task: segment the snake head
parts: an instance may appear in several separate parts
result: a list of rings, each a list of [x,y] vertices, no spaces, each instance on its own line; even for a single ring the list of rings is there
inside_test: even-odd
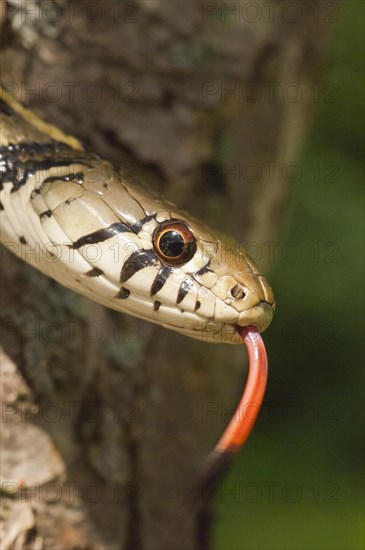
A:
[[[262,332],[268,327],[272,319],[275,307],[273,293],[265,278],[259,272],[242,248],[229,246],[210,230],[170,203],[152,200],[141,191],[132,187],[129,191],[130,196],[144,207],[145,218],[139,221],[137,237],[140,244],[137,249],[125,259],[120,279],[122,286],[119,297],[123,299],[123,309],[129,306],[135,314],[192,337],[209,342],[241,343],[238,327],[252,325]]]
[[[31,204],[40,221],[43,234],[51,241],[60,262],[34,265],[67,286],[108,307],[151,321],[200,340],[210,342],[241,343],[238,327],[251,325],[262,331],[270,325],[275,305],[271,288],[241,247],[228,245],[210,230],[170,203],[158,200],[137,185],[129,183],[113,171],[105,161],[90,163],[98,168],[97,177],[91,178],[88,167],[81,165],[49,170],[41,188],[31,194]]]
[[[164,265],[172,270],[171,274],[179,284],[174,293],[176,307],[185,314],[190,314],[189,322],[178,330],[196,338],[212,342],[240,343],[237,327],[254,326],[261,332],[270,325],[275,307],[275,303],[273,293],[268,283],[241,247],[228,245],[217,237],[208,229],[182,212],[161,211],[157,214],[155,227],[152,234],[152,243],[154,251]]]

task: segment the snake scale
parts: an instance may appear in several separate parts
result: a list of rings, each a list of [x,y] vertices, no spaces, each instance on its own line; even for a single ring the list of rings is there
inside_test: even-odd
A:
[[[252,325],[262,332],[270,325],[275,305],[272,289],[242,248],[229,246],[198,221],[169,202],[160,200],[136,184],[129,181],[128,176],[98,155],[90,151],[79,141],[40,119],[16,100],[9,92],[1,87],[0,104],[1,129],[0,138],[0,214],[1,242],[18,256],[48,276],[69,288],[115,310],[122,311],[207,342],[242,343],[237,327]]]

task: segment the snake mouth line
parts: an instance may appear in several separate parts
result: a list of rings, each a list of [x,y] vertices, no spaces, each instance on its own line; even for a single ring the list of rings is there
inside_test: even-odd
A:
[[[267,329],[271,322],[274,314],[275,308],[275,302],[271,303],[266,301],[267,300],[262,300],[256,305],[252,307],[241,313],[238,320],[235,324],[236,330],[240,333],[240,328],[250,326],[248,325],[254,326],[260,333]]]

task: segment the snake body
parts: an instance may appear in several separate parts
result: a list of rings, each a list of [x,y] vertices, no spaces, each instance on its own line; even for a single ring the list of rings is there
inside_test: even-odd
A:
[[[237,326],[255,325],[262,332],[271,323],[275,303],[271,288],[252,262],[241,249],[231,248],[199,222],[170,203],[154,197],[107,161],[84,147],[80,142],[41,120],[15,100],[9,93],[1,88],[0,103],[1,128],[0,139],[0,217],[1,242],[19,257],[65,286],[106,306],[159,324],[203,341],[214,342],[241,343]]]

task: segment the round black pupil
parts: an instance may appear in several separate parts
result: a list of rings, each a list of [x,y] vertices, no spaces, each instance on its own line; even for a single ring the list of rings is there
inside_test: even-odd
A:
[[[184,239],[180,233],[176,231],[170,230],[172,231],[166,231],[161,237],[159,241],[159,246],[161,251],[166,257],[170,257],[175,258],[180,256],[184,249],[185,245]]]

